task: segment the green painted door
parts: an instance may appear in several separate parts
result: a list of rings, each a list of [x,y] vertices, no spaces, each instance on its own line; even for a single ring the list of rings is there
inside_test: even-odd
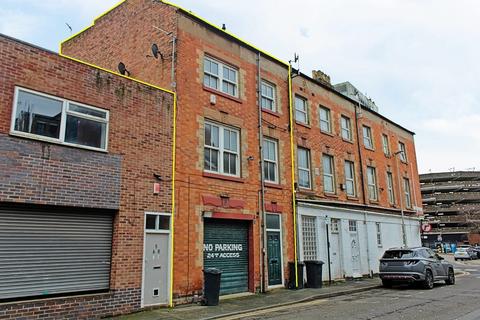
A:
[[[222,273],[221,278],[220,294],[223,295],[248,291],[248,260],[249,256],[248,247],[248,222],[231,220],[217,219],[204,219],[204,268],[216,268],[220,269]]]
[[[268,270],[268,284],[272,286],[273,285],[277,285],[282,284],[282,270],[281,249],[280,232],[276,231],[267,231],[267,248]]]

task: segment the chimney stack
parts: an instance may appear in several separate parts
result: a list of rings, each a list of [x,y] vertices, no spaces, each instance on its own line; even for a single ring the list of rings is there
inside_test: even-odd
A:
[[[312,78],[317,81],[321,82],[329,86],[332,86],[330,76],[326,74],[320,70],[312,70]]]

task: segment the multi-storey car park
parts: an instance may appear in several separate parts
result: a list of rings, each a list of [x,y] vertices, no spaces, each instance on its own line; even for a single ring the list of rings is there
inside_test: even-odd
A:
[[[476,171],[459,171],[457,172],[445,172],[422,174],[420,176],[422,198],[425,217],[426,222],[432,226],[431,231],[422,233],[422,244],[433,247],[439,244],[465,244],[463,243],[475,244],[480,243],[480,172]]]

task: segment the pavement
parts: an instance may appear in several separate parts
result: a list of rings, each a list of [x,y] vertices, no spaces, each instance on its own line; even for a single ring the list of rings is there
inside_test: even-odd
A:
[[[211,319],[234,318],[245,314],[273,310],[290,306],[301,303],[308,303],[320,299],[325,299],[358,293],[379,288],[381,284],[379,278],[369,279],[363,278],[359,280],[352,280],[339,282],[320,288],[307,288],[298,290],[276,289],[264,294],[254,294],[228,299],[221,299],[218,306],[204,306],[196,304],[184,305],[178,306],[174,308],[163,308],[140,312],[129,315],[113,318],[116,320],[133,320],[182,319],[186,320],[191,319]]]

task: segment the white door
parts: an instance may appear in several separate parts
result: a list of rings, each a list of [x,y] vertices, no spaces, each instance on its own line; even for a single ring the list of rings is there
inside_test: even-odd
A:
[[[361,270],[360,252],[359,239],[357,225],[357,221],[353,220],[349,220],[349,227],[350,239],[351,253],[352,273],[352,277],[362,277]]]
[[[164,304],[168,304],[169,300],[169,266],[170,216],[165,214],[147,213],[145,217],[144,271],[143,288],[143,306]]]
[[[343,278],[344,277],[342,269],[341,261],[342,261],[340,241],[340,219],[331,219],[331,229],[330,250],[330,254],[332,278],[333,279]]]

